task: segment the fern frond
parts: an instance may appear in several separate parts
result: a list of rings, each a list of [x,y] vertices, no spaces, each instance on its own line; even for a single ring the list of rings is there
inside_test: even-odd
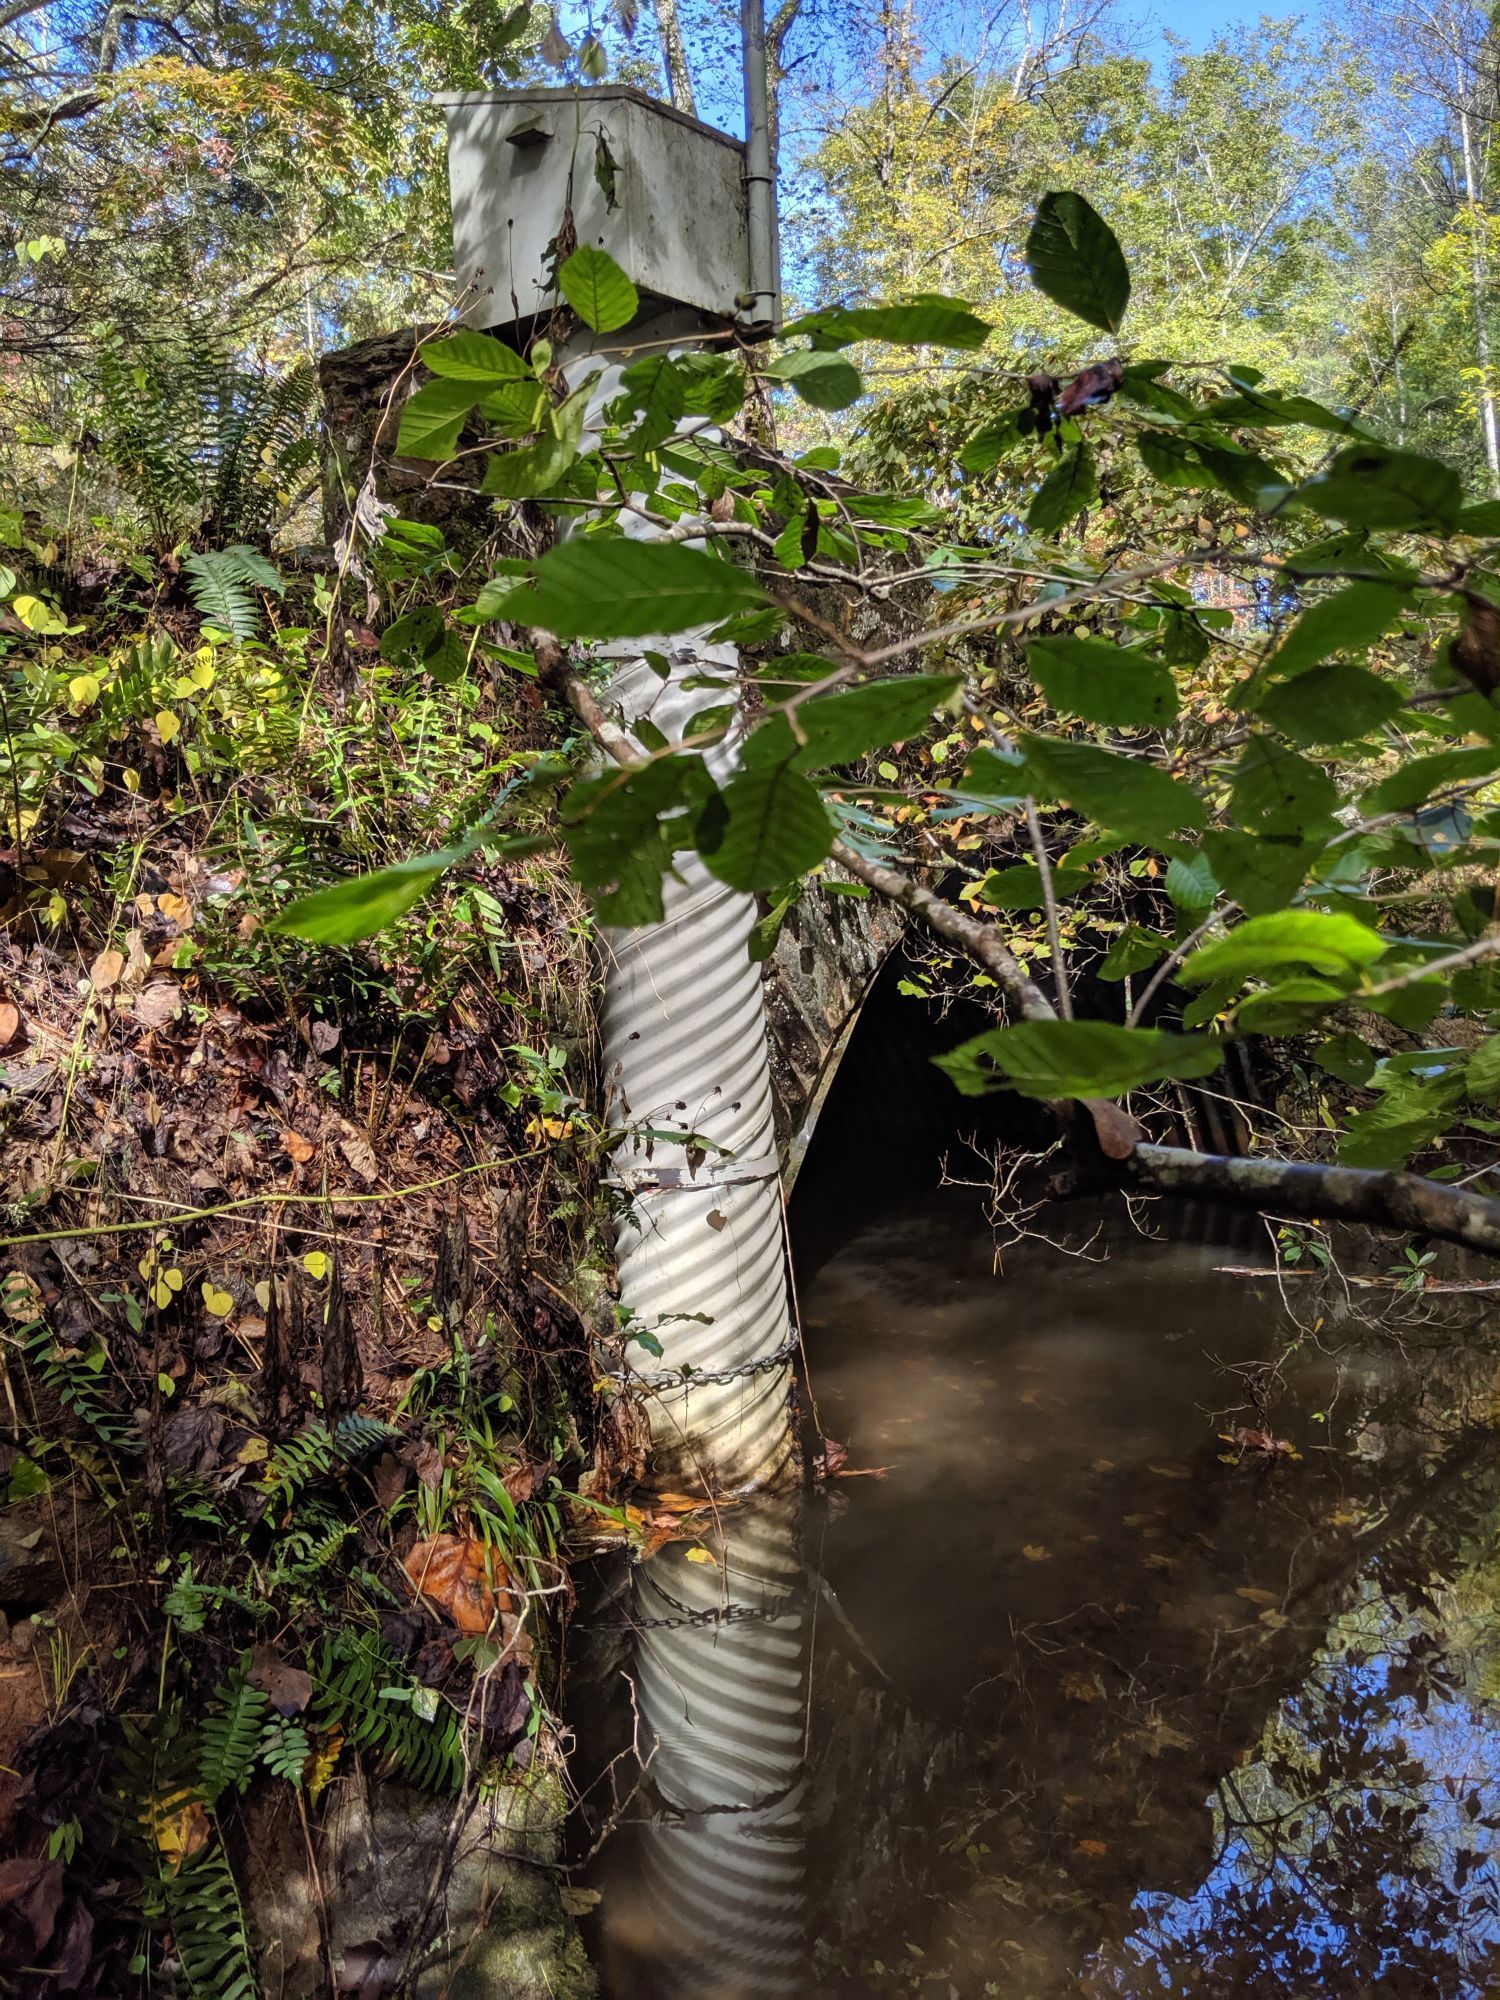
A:
[[[259,610],[252,593],[255,587],[280,593],[284,585],[277,569],[248,545],[236,545],[187,557],[182,566],[194,604],[207,620],[242,642],[254,637],[259,627]]]
[[[300,1789],[311,1752],[310,1742],[305,1731],[299,1724],[286,1718],[276,1717],[267,1723],[260,1740],[259,1751],[261,1760],[272,1773]]]
[[[130,1419],[110,1407],[100,1389],[106,1355],[100,1346],[89,1350],[69,1348],[57,1342],[39,1300],[22,1273],[11,1273],[3,1280],[7,1315],[16,1326],[15,1337],[27,1369],[112,1453],[134,1453],[142,1448],[142,1436]]]
[[[329,1472],[335,1463],[335,1443],[327,1425],[319,1419],[313,1419],[297,1434],[278,1447],[267,1467],[265,1483],[272,1501],[290,1502],[299,1490]]]
[[[215,1807],[226,1791],[244,1792],[249,1783],[271,1710],[268,1695],[250,1685],[242,1668],[236,1668],[214,1697],[215,1706],[200,1725],[199,1780],[209,1807]]]
[[[411,1681],[374,1633],[344,1631],[324,1645],[319,1700],[327,1722],[341,1729],[348,1742],[385,1758],[409,1780],[423,1789],[457,1791],[464,1779],[464,1749],[460,1718],[452,1707],[439,1701],[434,1711],[425,1714],[419,1706],[434,1702],[433,1692]]]
[[[177,1955],[194,2000],[258,2000],[259,1989],[244,1914],[233,1873],[221,1846],[214,1841],[161,1878],[164,1900]]]

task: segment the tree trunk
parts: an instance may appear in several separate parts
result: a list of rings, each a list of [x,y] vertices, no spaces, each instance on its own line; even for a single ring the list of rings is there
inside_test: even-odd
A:
[[[670,103],[674,109],[696,118],[697,109],[678,8],[678,0],[653,0]]]

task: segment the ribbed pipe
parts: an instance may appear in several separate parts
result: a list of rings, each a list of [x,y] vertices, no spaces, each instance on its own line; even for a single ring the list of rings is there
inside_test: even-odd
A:
[[[663,1550],[635,1571],[631,1603],[639,1628],[636,1651],[637,1697],[650,1760],[647,1766],[655,1810],[638,1836],[654,1984],[662,2000],[789,2000],[806,1992],[804,1767],[810,1621],[794,1504],[789,1500],[756,1503],[726,1516],[726,1535],[709,1543],[715,1563],[695,1561],[680,1543]]]
[[[630,1202],[615,1237],[621,1302],[662,1347],[660,1359],[630,1341],[626,1365],[642,1375],[743,1366],[783,1349],[791,1326],[761,975],[747,948],[757,911],[753,898],[719,884],[694,853],[685,852],[665,883],[662,922],[602,934],[606,962],[602,1030],[609,1122],[625,1131],[611,1165]],[[723,1383],[648,1386],[657,1480],[728,1492],[772,1481],[790,1465],[789,1367],[785,1363]],[[734,699],[736,662],[733,651],[692,634],[641,646],[667,655],[671,669],[664,680],[636,653],[620,661],[605,701],[629,725],[646,716],[674,742],[697,713]],[[707,760],[718,778],[733,770],[737,752],[732,741],[718,744]],[[640,1137],[645,1130],[687,1131],[708,1144],[690,1157],[687,1143]]]

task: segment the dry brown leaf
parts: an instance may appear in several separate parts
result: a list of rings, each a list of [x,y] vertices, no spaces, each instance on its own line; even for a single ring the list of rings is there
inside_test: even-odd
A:
[[[369,1140],[357,1132],[340,1135],[337,1142],[339,1150],[356,1176],[368,1183],[373,1183],[378,1177],[379,1171],[377,1157]]]
[[[143,988],[134,1002],[134,1015],[146,1028],[157,1029],[180,1017],[182,1010],[181,992],[178,986],[169,981],[156,981]]]
[[[1022,1553],[1025,1559],[1031,1562],[1043,1562],[1051,1559],[1051,1552],[1045,1545],[1037,1544],[1023,1545]]]
[[[404,1569],[414,1592],[440,1609],[466,1634],[488,1633],[498,1614],[515,1609],[506,1587],[509,1575],[499,1557],[481,1541],[444,1534],[416,1544],[405,1558]]]
[[[1259,1588],[1246,1586],[1237,1589],[1236,1594],[1239,1598],[1260,1606],[1278,1607],[1281,1601],[1279,1594]]]
[[[1102,1857],[1108,1853],[1108,1843],[1090,1838],[1076,1842],[1075,1852],[1081,1855],[1093,1858]]]
[[[168,891],[158,896],[156,900],[157,909],[164,916],[185,929],[191,925],[193,913],[191,904],[182,896]]]
[[[318,1150],[316,1144],[294,1130],[288,1129],[282,1136],[283,1148],[297,1164],[305,1163],[313,1158]]]
[[[20,1010],[12,1002],[0,1002],[0,1050],[7,1047],[19,1036],[21,1024]]]
[[[96,991],[104,991],[116,984],[124,973],[126,962],[124,955],[114,948],[108,948],[97,955],[90,968],[89,977]]]
[[[265,1693],[276,1710],[283,1716],[299,1715],[308,1705],[312,1696],[312,1680],[307,1672],[288,1663],[271,1642],[260,1642],[253,1649],[247,1678],[250,1685]]]

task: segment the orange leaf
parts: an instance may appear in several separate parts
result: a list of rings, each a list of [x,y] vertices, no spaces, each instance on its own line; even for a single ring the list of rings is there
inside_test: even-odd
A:
[[[283,1146],[292,1159],[299,1164],[307,1162],[313,1158],[317,1150],[316,1145],[298,1132],[289,1129],[283,1136]]]
[[[508,1573],[498,1556],[481,1541],[444,1534],[414,1545],[405,1558],[404,1569],[414,1592],[441,1610],[466,1634],[482,1634],[489,1631],[498,1613],[515,1610],[508,1589]]]

